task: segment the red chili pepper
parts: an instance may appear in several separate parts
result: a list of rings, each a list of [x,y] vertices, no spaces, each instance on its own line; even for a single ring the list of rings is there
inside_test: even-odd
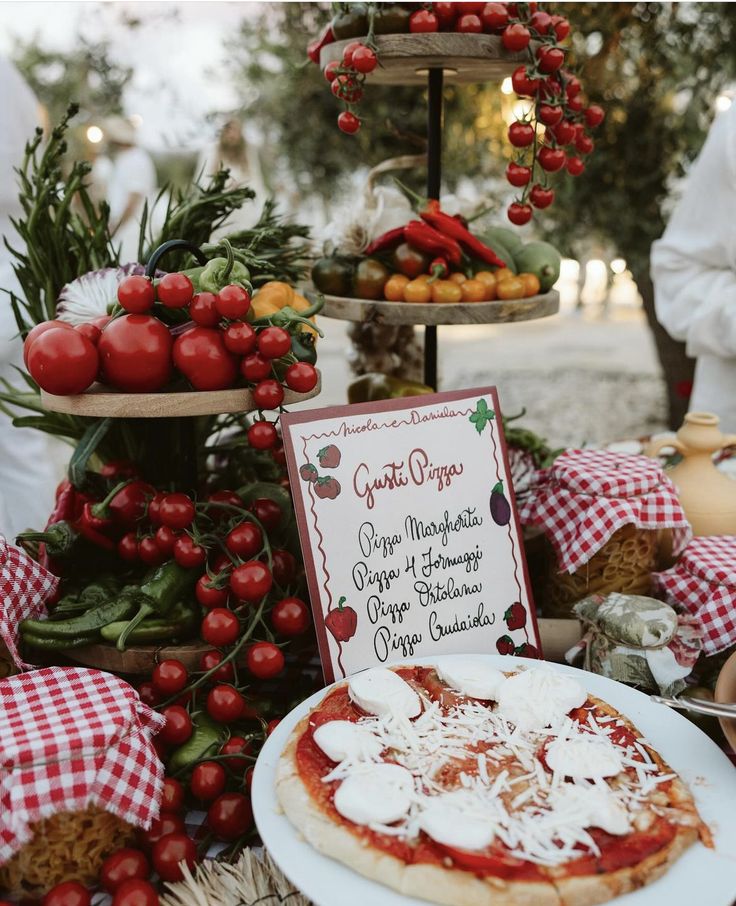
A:
[[[55,506],[46,523],[45,530],[49,529],[53,524],[63,521],[70,521],[75,518],[75,506],[77,494],[76,490],[71,482],[65,478],[59,484],[56,491]],[[46,544],[43,542],[39,545],[38,554],[39,563],[45,568],[57,574],[58,567],[52,560],[48,553]]]
[[[365,254],[369,256],[375,253],[391,247],[404,241],[404,235],[405,229],[403,226],[388,231],[375,239],[369,244],[365,250]]]
[[[404,237],[406,242],[417,249],[435,256],[440,256],[458,267],[462,261],[462,249],[456,240],[439,232],[429,225],[421,221],[413,220],[408,223],[404,229]]]
[[[338,642],[347,642],[355,634],[357,626],[357,613],[351,606],[344,607],[345,597],[340,597],[337,609],[330,610],[325,617],[325,625]]]
[[[80,535],[96,546],[109,551],[115,550],[116,544],[112,539],[103,534],[94,527],[92,523],[87,521],[85,514],[90,504],[87,504],[81,518],[76,521],[73,525],[73,529]]]
[[[441,257],[438,257],[433,260],[430,265],[429,272],[432,276],[429,282],[432,282],[438,279],[443,279],[448,275],[449,271],[447,260]]]
[[[108,508],[113,520],[117,523],[127,528],[132,528],[145,516],[149,500],[155,495],[156,489],[151,485],[141,480],[133,480],[122,487],[109,502]]]
[[[98,505],[88,502],[84,504],[81,516],[78,522],[88,527],[96,532],[104,532],[110,529],[113,525],[112,518],[102,516],[95,514],[99,512]]]
[[[449,237],[462,244],[471,255],[490,265],[501,267],[506,267],[505,262],[497,256],[493,250],[471,234],[467,228],[457,219],[439,210],[439,203],[431,199],[420,214],[423,220],[438,230],[442,235]]]
[[[322,48],[335,41],[335,37],[332,31],[331,24],[328,24],[323,30],[319,37],[308,45],[307,50],[308,59],[315,64],[319,64],[320,60],[320,52]]]

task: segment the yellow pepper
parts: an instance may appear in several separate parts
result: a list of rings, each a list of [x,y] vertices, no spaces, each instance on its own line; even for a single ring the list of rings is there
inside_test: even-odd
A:
[[[303,311],[311,307],[311,303],[303,296],[299,294],[287,283],[272,281],[265,284],[257,291],[253,297],[249,315],[251,320],[269,317],[288,305],[297,311]],[[299,325],[299,330],[312,333],[317,337],[317,332],[304,325]],[[311,321],[316,323],[313,316]]]

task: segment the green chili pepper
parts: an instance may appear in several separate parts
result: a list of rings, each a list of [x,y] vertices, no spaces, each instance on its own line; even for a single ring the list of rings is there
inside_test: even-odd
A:
[[[170,613],[169,618],[149,619],[144,620],[135,628],[128,633],[127,639],[128,643],[145,644],[162,640],[169,640],[185,638],[193,633],[198,624],[199,615],[193,606],[180,604]],[[129,621],[118,621],[101,628],[100,633],[103,640],[115,644],[128,626]]]
[[[27,619],[20,623],[20,629],[24,639],[27,633],[32,636],[63,640],[90,634],[96,635],[101,628],[112,622],[128,618],[135,611],[136,597],[128,594],[103,603],[79,616],[60,621]]]
[[[37,635],[32,633],[23,633],[23,640],[24,644],[37,649],[54,651],[63,650],[80,647],[92,644],[98,640],[97,633],[91,633],[74,636],[66,639],[61,639]]]
[[[48,556],[59,559],[67,557],[71,554],[79,535],[68,521],[62,520],[48,526],[44,532],[23,532],[17,536],[17,541],[41,542],[45,544]]]
[[[154,613],[166,617],[174,606],[178,602],[190,591],[197,577],[196,571],[185,569],[172,560],[156,568],[141,587],[139,596],[140,606],[138,611],[121,634],[117,641],[117,648],[121,651],[125,650],[126,640],[139,624]],[[124,618],[117,616],[116,621]]]
[[[205,712],[201,712],[193,714],[193,732],[189,739],[172,753],[167,766],[169,775],[185,769],[200,760],[209,754],[213,754],[217,751],[227,735],[227,729],[213,721]]]

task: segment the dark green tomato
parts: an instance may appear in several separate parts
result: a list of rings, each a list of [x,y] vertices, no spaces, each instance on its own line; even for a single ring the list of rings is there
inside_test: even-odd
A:
[[[291,346],[291,350],[295,357],[301,362],[306,362],[311,364],[315,364],[317,360],[317,353],[315,345],[315,335],[307,331],[299,331],[292,335]]]
[[[430,265],[430,257],[427,255],[415,249],[407,243],[400,243],[393,252],[391,262],[395,270],[411,278],[415,278],[422,274],[427,273]]]
[[[407,33],[409,30],[409,20],[411,16],[411,11],[397,4],[393,4],[385,6],[379,6],[374,17],[374,30],[376,34],[386,34]]]
[[[361,261],[356,269],[354,277],[353,291],[358,298],[367,299],[378,299],[382,297],[384,287],[390,275],[389,271],[384,264],[373,258],[366,258]]]
[[[368,18],[366,5],[363,3],[353,3],[347,11],[342,13],[338,13],[332,20],[332,30],[336,40],[342,40],[366,35],[368,31]]]
[[[334,257],[322,257],[313,266],[311,274],[314,284],[320,291],[329,295],[342,296],[349,296],[352,288],[352,267],[345,259]]]

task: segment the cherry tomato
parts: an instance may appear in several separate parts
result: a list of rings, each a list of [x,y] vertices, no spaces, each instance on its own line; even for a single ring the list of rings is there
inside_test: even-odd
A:
[[[432,9],[438,19],[441,28],[447,30],[452,30],[458,10],[458,4],[447,2],[433,2]]]
[[[231,571],[234,564],[231,557],[225,553],[221,553],[216,555],[212,563],[212,572],[219,578],[222,573],[229,574]]]
[[[117,290],[117,299],[123,309],[130,313],[142,313],[147,311],[153,306],[156,294],[151,279],[142,275],[132,275],[123,279]]]
[[[157,842],[165,836],[174,833],[184,833],[185,829],[185,825],[184,818],[180,815],[172,813],[161,812],[158,818],[155,819],[149,829],[140,832],[140,838],[143,843],[149,846],[153,846]]]
[[[297,561],[293,554],[286,550],[280,549],[272,550],[272,571],[273,577],[276,583],[283,588],[290,584],[295,578],[297,570]]]
[[[461,33],[481,33],[483,30],[483,26],[481,18],[477,15],[473,13],[467,13],[459,17],[456,23],[455,30]]]
[[[254,405],[259,409],[264,410],[269,410],[278,409],[284,401],[284,389],[280,382],[274,379],[266,379],[259,382],[253,389],[252,393]]]
[[[486,287],[484,283],[476,279],[467,279],[460,285],[463,302],[477,302],[484,301],[486,297]]]
[[[250,793],[252,787],[254,772],[253,765],[246,770],[244,777],[246,786],[246,787]]]
[[[179,565],[187,569],[191,569],[203,566],[206,562],[207,558],[207,552],[205,548],[198,544],[188,534],[183,534],[176,539],[173,550],[174,558]]]
[[[318,373],[316,369],[312,364],[305,362],[296,362],[287,367],[284,378],[287,386],[296,392],[303,393],[309,392],[317,385],[318,379]]]
[[[131,879],[147,879],[150,872],[148,861],[145,856],[140,850],[131,848],[123,848],[108,856],[104,861],[100,870],[100,880],[104,888],[111,893],[115,891],[124,882]]]
[[[181,705],[170,705],[164,709],[162,713],[166,720],[165,724],[159,735],[164,742],[170,745],[180,745],[187,741],[191,735],[192,731],[192,721],[187,711]]]
[[[585,121],[590,128],[594,128],[601,124],[605,117],[605,111],[598,105],[590,105],[584,112]]]
[[[244,503],[241,497],[231,490],[222,490],[210,494],[207,498],[208,503],[215,504],[211,507],[208,507],[208,515],[216,520],[224,518],[229,519],[233,515],[229,507],[244,508]],[[219,506],[216,504],[223,504],[227,506]]]
[[[228,534],[225,542],[227,549],[236,555],[244,559],[252,559],[260,552],[263,546],[263,534],[259,526],[253,522],[245,521],[235,526]]]
[[[510,221],[516,225],[522,225],[528,223],[532,216],[532,210],[531,206],[514,202],[509,207],[507,211],[507,215]]]
[[[246,833],[252,825],[253,816],[249,799],[245,795],[238,793],[225,793],[218,797],[209,808],[207,816],[207,824],[216,836],[223,840],[232,841]]]
[[[575,96],[573,97],[568,97],[567,102],[567,106],[570,111],[575,112],[579,112],[583,110],[585,105],[585,102],[582,96]]]
[[[47,330],[33,339],[28,356],[28,371],[36,382],[44,391],[56,395],[68,395],[82,393],[96,380],[99,369],[99,361],[98,350],[90,340],[77,331],[56,328]]]
[[[581,92],[582,88],[580,81],[576,76],[566,73],[566,93],[569,98],[575,97]]]
[[[286,465],[286,456],[283,443],[272,450],[271,455],[273,460],[277,465],[284,466]]]
[[[260,450],[268,450],[273,448],[276,444],[278,440],[278,434],[274,424],[264,420],[259,420],[250,425],[247,431],[247,437],[249,445],[255,449]]]
[[[553,203],[555,195],[554,190],[550,188],[535,184],[530,191],[529,198],[533,206],[539,209],[543,209],[549,206]]]
[[[250,755],[252,751],[252,746],[249,740],[239,736],[233,736],[223,744],[220,750],[220,754],[230,756],[227,760],[227,765],[234,770],[245,770],[251,763],[247,757],[231,757],[241,755],[246,756]]]
[[[308,608],[301,599],[294,597],[288,597],[277,602],[272,611],[271,618],[274,629],[283,636],[291,637],[299,635],[305,632],[309,626],[310,621]]]
[[[134,480],[120,489],[110,502],[108,509],[114,521],[127,528],[132,528],[145,517],[148,509],[149,502],[156,493],[153,486],[141,480]]]
[[[205,327],[216,327],[219,323],[220,319],[220,315],[216,307],[216,298],[215,294],[208,292],[201,292],[194,295],[189,306],[189,313],[191,320],[200,326]]]
[[[564,64],[564,51],[559,48],[544,45],[537,50],[538,67],[542,73],[549,74],[558,70]]]
[[[362,42],[354,41],[347,44],[343,50],[342,55],[342,62],[345,67],[352,67],[353,53],[360,48],[366,46],[361,43]]]
[[[394,274],[389,278],[384,287],[384,296],[387,301],[404,301],[403,296],[405,287],[409,282],[409,277],[403,274]]]
[[[102,465],[99,470],[99,474],[104,477],[111,478],[116,478],[120,480],[128,478],[139,478],[139,473],[135,464],[127,460],[112,460]]]
[[[195,519],[195,507],[190,497],[183,493],[171,493],[164,497],[159,506],[159,517],[162,524],[174,530],[182,530],[188,528]]]
[[[191,869],[197,861],[197,851],[194,842],[184,833],[170,833],[160,838],[153,846],[151,854],[153,865],[160,878],[165,881],[175,881],[182,880],[183,876],[179,863],[183,861]]]
[[[518,52],[524,50],[529,44],[531,37],[529,30],[523,25],[519,23],[515,23],[506,26],[502,34],[502,43],[505,49],[511,52]]]
[[[234,354],[243,356],[248,355],[255,350],[257,342],[257,335],[254,329],[249,323],[242,321],[229,323],[223,332],[223,342],[228,351]]]
[[[204,653],[200,658],[199,666],[201,671],[208,672],[217,666],[222,661],[223,657],[221,652],[212,650]],[[212,675],[212,679],[224,682],[231,682],[234,678],[234,670],[232,662],[228,661],[216,670]]]
[[[240,366],[241,373],[246,380],[250,382],[257,382],[266,378],[271,374],[272,366],[270,361],[264,358],[257,353],[252,353],[243,359]]]
[[[562,41],[570,34],[570,24],[568,20],[561,16],[552,16],[552,22],[557,40]]]
[[[138,540],[136,532],[126,532],[118,542],[117,551],[120,558],[127,562],[136,562],[138,559]]]
[[[161,389],[171,378],[173,340],[167,327],[157,318],[147,315],[128,314],[111,321],[104,330],[98,344],[102,374],[104,381],[119,390],[126,392],[151,392]]]
[[[351,104],[358,102],[363,97],[363,92],[359,82],[350,74],[338,74],[331,84],[331,91],[334,96]]]
[[[563,114],[563,109],[560,105],[540,104],[537,111],[538,119],[544,124],[550,126],[556,125],[562,120]]]
[[[575,128],[573,124],[563,119],[552,131],[556,140],[559,145],[566,145],[571,143],[575,137]]]
[[[25,339],[23,350],[23,357],[24,363],[28,368],[28,357],[31,347],[36,339],[48,331],[57,328],[68,330],[74,329],[72,325],[64,321],[58,320],[51,320],[37,324],[30,330]]]
[[[485,28],[490,31],[500,31],[508,25],[509,21],[509,14],[505,4],[498,2],[486,3],[482,11],[481,16]]]
[[[233,644],[238,638],[240,631],[240,626],[238,618],[232,611],[222,607],[210,610],[203,619],[201,625],[201,635],[205,642],[216,647],[223,647]]]
[[[577,136],[575,143],[575,149],[581,154],[587,155],[593,151],[594,143],[590,136],[582,134]]]
[[[431,301],[432,293],[431,286],[426,280],[418,279],[413,279],[404,287],[404,301],[408,303],[427,303]]]
[[[140,539],[138,543],[138,558],[145,564],[151,566],[157,566],[164,562],[166,555],[158,545],[155,538],[149,535]]]
[[[336,77],[341,64],[339,61],[332,61],[325,66],[324,75],[326,80],[331,83]]]
[[[193,795],[198,799],[206,801],[211,801],[221,794],[225,788],[226,778],[226,771],[220,763],[212,761],[205,761],[196,765],[192,772],[190,783],[190,788]]]
[[[515,92],[522,96],[534,96],[538,91],[540,84],[540,80],[528,76],[525,64],[515,69],[512,75],[512,86]]]
[[[250,504],[249,509],[260,523],[270,532],[274,530],[279,526],[282,516],[282,512],[279,506],[274,501],[269,498],[257,498]]]
[[[143,702],[151,707],[155,707],[161,700],[152,682],[144,681],[138,686],[138,693],[141,700]]]
[[[281,718],[274,718],[267,723],[266,728],[266,736],[270,736],[281,722]]]
[[[568,158],[566,162],[566,169],[569,174],[575,177],[581,175],[585,168],[585,164],[579,157],[574,156]]]
[[[552,148],[544,145],[538,152],[537,159],[541,167],[548,172],[557,172],[565,165],[566,155],[563,149],[559,148]]]
[[[499,282],[497,286],[497,298],[504,300],[513,300],[525,297],[525,282],[519,277],[510,277]]]
[[[513,122],[508,129],[508,134],[509,140],[514,147],[526,147],[532,144],[534,140],[534,129],[529,123],[519,122]]]
[[[147,516],[152,525],[161,526],[160,513],[160,505],[166,495],[164,492],[156,492],[152,498],[148,502]],[[124,478],[129,476],[120,476]]]
[[[507,165],[506,173],[507,181],[514,186],[519,187],[527,184],[531,177],[531,168],[526,166],[522,166],[512,162]]]
[[[230,578],[230,588],[237,598],[253,604],[258,603],[271,589],[273,580],[271,573],[266,565],[256,560],[250,560],[234,569]],[[210,642],[219,645],[228,643],[220,643]]]
[[[285,663],[284,655],[276,645],[270,642],[257,642],[248,649],[246,662],[248,669],[254,677],[261,679],[269,679],[281,672]]]
[[[247,290],[240,286],[235,284],[230,284],[221,289],[217,295],[215,304],[218,312],[223,317],[232,320],[238,320],[244,318],[247,314],[250,308],[251,302],[251,297]]]
[[[361,73],[371,73],[376,67],[378,62],[377,57],[374,51],[368,47],[362,45],[354,51],[352,55],[352,67]]]
[[[237,721],[241,716],[245,707],[245,700],[239,691],[229,684],[218,684],[209,691],[206,701],[206,708],[209,715],[216,721],[226,723]]]
[[[226,348],[222,332],[217,329],[202,327],[193,327],[177,337],[173,345],[173,361],[175,366],[187,379],[196,391],[213,391],[227,389],[233,385],[237,375],[238,363],[236,357]]]
[[[164,697],[168,697],[178,694],[188,683],[188,673],[184,664],[178,659],[170,658],[157,663],[152,672],[152,681],[156,690]],[[164,803],[163,808],[168,811],[177,810]]]
[[[157,300],[166,307],[175,309],[187,306],[193,300],[194,290],[192,282],[185,274],[177,273],[168,273],[161,278],[156,287]]]
[[[424,33],[437,32],[439,29],[439,21],[437,16],[431,11],[422,9],[411,14],[409,21],[409,31],[413,33]]]
[[[337,118],[338,128],[346,134],[353,134],[360,130],[361,121],[355,114],[350,111],[342,111]]]
[[[142,879],[130,879],[122,883],[113,896],[112,902],[112,906],[159,906],[160,902],[158,894],[153,885],[146,880]]]
[[[99,341],[102,331],[100,327],[90,322],[87,322],[82,324],[76,325],[74,329],[81,334],[94,345],[96,346]]]
[[[538,11],[533,13],[528,22],[529,27],[535,30],[540,35],[545,35],[549,33],[550,26],[552,25],[552,17],[549,13],[542,11]]]
[[[47,892],[42,901],[42,906],[90,906],[91,902],[91,894],[84,885],[77,881],[65,881],[57,885]]]
[[[258,351],[264,359],[274,359],[279,358],[287,354],[291,349],[291,337],[287,331],[280,327],[272,326],[264,329],[258,334],[257,341]]]
[[[195,587],[195,595],[199,604],[207,609],[222,607],[226,604],[229,596],[227,588],[219,588],[212,585],[210,578],[206,573],[199,578]]]
[[[167,526],[160,525],[157,529],[154,535],[155,541],[157,546],[162,553],[167,556],[172,556],[176,540],[180,536]]]
[[[437,280],[431,286],[431,298],[434,303],[456,303],[461,301],[462,297],[462,293],[460,287],[457,282],[450,280]]]

